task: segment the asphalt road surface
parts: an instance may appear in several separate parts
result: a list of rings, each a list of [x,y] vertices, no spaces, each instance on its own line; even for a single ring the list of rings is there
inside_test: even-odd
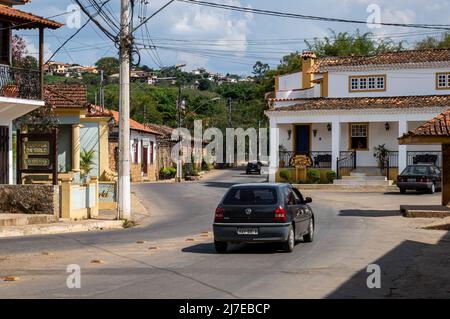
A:
[[[403,225],[401,219],[390,211],[381,212],[384,219],[344,210],[355,203],[336,193],[322,200],[321,195],[309,194],[314,200],[313,207],[317,218],[316,240],[312,243],[300,243],[292,254],[279,252],[276,246],[235,246],[229,254],[219,255],[214,252],[211,233],[214,210],[218,202],[230,186],[237,183],[264,182],[267,178],[259,176],[247,176],[240,171],[228,170],[213,173],[202,182],[182,184],[139,184],[133,186],[133,191],[152,215],[139,227],[124,230],[4,239],[0,239],[0,276],[17,276],[21,280],[14,282],[0,282],[0,298],[9,298],[325,298],[352,298],[407,297],[411,280],[406,280],[410,266],[427,246],[438,243],[442,234],[430,236],[419,231],[417,237],[430,239],[429,245],[415,240],[413,227]],[[366,267],[373,263],[380,264],[382,289],[368,289]],[[68,277],[67,266],[75,264],[81,268],[81,289],[69,289],[65,283]],[[443,289],[439,288],[438,295],[446,294],[445,283]],[[433,292],[425,291],[422,296],[434,296]]]

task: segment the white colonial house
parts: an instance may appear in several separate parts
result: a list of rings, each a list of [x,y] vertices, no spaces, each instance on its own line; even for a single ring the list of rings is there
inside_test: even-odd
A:
[[[398,145],[398,138],[449,108],[450,104],[450,49],[436,49],[434,50],[412,50],[368,56],[335,57],[317,58],[313,52],[302,53],[303,63],[302,72],[276,77],[276,91],[268,96],[270,108],[266,113],[270,120],[271,134],[270,151],[271,155],[270,174],[271,181],[275,181],[277,172],[281,167],[289,167],[291,159],[296,155],[302,154],[310,156],[314,168],[338,171],[339,177],[354,170],[369,172],[380,171],[378,162],[374,155],[374,148],[383,144],[389,152],[389,167],[394,174],[402,170],[409,164],[424,161],[430,161],[440,165],[441,157],[441,150],[439,146],[427,145]]]

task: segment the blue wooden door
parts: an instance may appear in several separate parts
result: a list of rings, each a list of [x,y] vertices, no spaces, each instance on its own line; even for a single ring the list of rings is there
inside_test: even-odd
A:
[[[308,155],[310,151],[310,126],[308,125],[300,125],[296,126],[296,153],[300,155]]]

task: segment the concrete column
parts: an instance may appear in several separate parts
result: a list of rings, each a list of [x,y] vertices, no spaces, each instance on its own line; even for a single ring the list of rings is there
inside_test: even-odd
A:
[[[273,183],[276,182],[276,176],[279,166],[279,130],[277,122],[275,119],[271,118],[270,121],[270,155],[269,178],[269,182]]]
[[[407,145],[399,145],[398,165],[398,169],[399,175],[407,166]],[[400,120],[399,123],[399,138],[408,132],[408,122],[405,120]]]
[[[332,170],[337,171],[337,159],[340,158],[341,142],[341,123],[337,120],[332,122]]]
[[[80,155],[81,149],[80,136],[80,132],[81,124],[76,124],[72,125],[72,171],[76,172],[80,172]]]
[[[442,162],[443,168],[442,175],[443,179],[442,200],[442,205],[445,206],[449,206],[450,208],[450,144],[443,144],[442,147],[442,154],[443,158]]]
[[[12,185],[13,183],[14,185],[13,172],[13,165],[14,167],[13,158],[13,145],[12,141],[13,137],[13,128],[12,121],[9,125],[8,132],[8,183]]]

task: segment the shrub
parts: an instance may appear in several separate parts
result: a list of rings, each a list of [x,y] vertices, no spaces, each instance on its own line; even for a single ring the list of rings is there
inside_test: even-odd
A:
[[[213,165],[209,163],[206,162],[206,160],[203,160],[202,163],[202,171],[204,171],[208,172],[212,170],[213,169]]]
[[[162,168],[160,171],[160,177],[163,179],[171,179],[175,177],[177,172],[176,168],[170,167],[172,168]]]
[[[307,177],[309,182],[313,184],[317,184],[319,183],[321,178],[320,171],[321,170],[315,169],[309,169],[307,172]]]
[[[279,174],[282,179],[287,182],[288,181],[289,181],[291,177],[291,173],[290,170],[286,169],[282,169],[284,170],[281,170]]]
[[[329,183],[333,183],[334,181],[335,179],[336,181],[337,176],[336,172],[331,170],[329,171],[327,171],[326,174],[327,180]]]

